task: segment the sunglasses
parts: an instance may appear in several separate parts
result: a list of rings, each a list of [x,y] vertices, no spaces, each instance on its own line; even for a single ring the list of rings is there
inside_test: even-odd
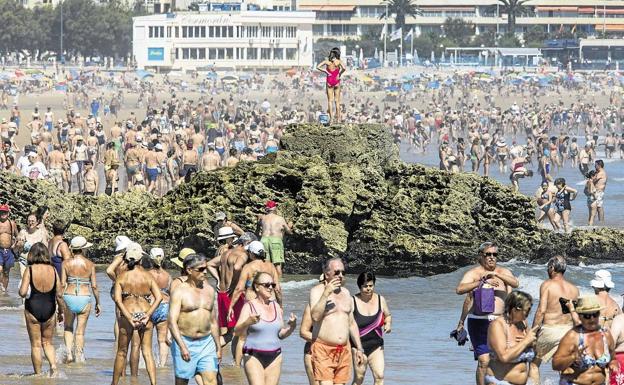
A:
[[[345,271],[343,270],[335,270],[334,273],[334,275],[338,276],[339,275],[343,276],[345,275]]]
[[[201,273],[206,272],[207,268],[206,267],[203,267],[199,268],[193,269],[194,271],[199,272]]]
[[[498,255],[498,253],[496,252],[486,252],[488,253],[483,253],[484,256],[488,257],[492,257],[496,258]]]
[[[268,283],[258,283],[258,285],[265,287],[267,289],[275,289],[277,285],[275,284],[277,283],[270,283],[266,282]]]
[[[593,313],[585,314],[581,314],[582,318],[586,319],[587,320],[594,318],[595,318],[599,317],[600,313],[601,312],[595,312]]]

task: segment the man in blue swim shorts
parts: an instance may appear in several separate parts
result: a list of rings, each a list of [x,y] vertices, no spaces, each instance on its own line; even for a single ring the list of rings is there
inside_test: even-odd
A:
[[[200,376],[204,385],[217,385],[217,376],[219,365],[222,355],[220,344],[214,343],[219,340],[219,330],[214,309],[215,291],[206,280],[207,261],[203,255],[191,254],[183,260],[183,269],[188,273],[188,279],[173,291],[170,302],[169,327],[174,340],[171,346],[176,385],[186,385],[191,378]]]
[[[18,228],[15,222],[9,218],[10,208],[7,204],[2,204],[0,207],[0,278],[2,285],[0,286],[0,290],[6,291],[8,287],[10,269],[14,266],[15,260],[15,255],[13,249],[17,240]]]
[[[458,295],[469,295],[471,304],[469,314],[467,315],[470,340],[474,349],[474,357],[478,362],[476,372],[476,385],[486,385],[485,377],[489,362],[489,349],[487,341],[488,329],[491,322],[503,314],[504,306],[504,300],[511,289],[519,287],[519,281],[508,268],[497,266],[498,246],[492,242],[485,242],[480,245],[479,250],[478,264],[466,272],[456,289]]]

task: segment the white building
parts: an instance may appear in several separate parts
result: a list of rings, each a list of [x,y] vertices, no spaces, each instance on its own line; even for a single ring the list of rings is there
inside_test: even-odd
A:
[[[133,19],[133,53],[138,69],[148,68],[167,70],[190,70],[212,66],[216,68],[243,69],[283,69],[295,67],[308,67],[313,65],[313,44],[312,25],[315,20],[315,12],[249,11],[227,12],[160,14],[138,17]]]

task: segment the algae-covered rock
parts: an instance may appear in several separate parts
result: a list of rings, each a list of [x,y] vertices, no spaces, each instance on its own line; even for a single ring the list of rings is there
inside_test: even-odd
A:
[[[9,202],[18,221],[23,225],[27,213],[43,205],[50,207],[51,221],[59,219],[69,223],[68,237],[82,234],[95,244],[90,255],[101,264],[110,261],[115,236],[123,233],[146,247],[160,246],[171,256],[182,247],[191,247],[210,256],[214,254],[213,218],[216,211],[225,211],[229,217],[247,230],[257,231],[257,216],[263,213],[264,202],[269,199],[278,201],[280,214],[293,223],[294,234],[286,237],[286,271],[293,273],[315,273],[320,271],[321,262],[329,256],[341,256],[347,260],[351,272],[372,270],[380,274],[399,275],[429,275],[447,272],[474,262],[477,248],[483,241],[496,241],[499,245],[501,258],[542,261],[556,254],[563,254],[578,262],[619,261],[623,252],[621,231],[609,229],[590,231],[574,231],[571,235],[556,234],[539,227],[534,218],[534,205],[531,200],[490,179],[467,173],[455,174],[402,163],[390,134],[378,125],[343,125],[327,127],[315,125],[290,126],[282,141],[282,151],[253,164],[241,161],[237,167],[197,173],[192,180],[159,199],[140,193],[126,193],[114,196],[85,197],[74,194],[64,194],[45,182],[34,182],[0,172],[0,202]]]

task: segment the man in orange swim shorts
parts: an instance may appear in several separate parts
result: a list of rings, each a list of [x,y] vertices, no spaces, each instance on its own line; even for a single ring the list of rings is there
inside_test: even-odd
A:
[[[321,385],[330,385],[345,384],[349,381],[352,371],[352,358],[349,337],[357,349],[356,358],[358,363],[363,362],[364,356],[358,329],[353,317],[353,303],[349,291],[343,287],[345,280],[344,264],[340,258],[333,258],[324,263],[324,282],[317,285],[311,290],[310,297],[311,316],[314,323],[315,339],[311,346],[312,363],[314,378]]]

